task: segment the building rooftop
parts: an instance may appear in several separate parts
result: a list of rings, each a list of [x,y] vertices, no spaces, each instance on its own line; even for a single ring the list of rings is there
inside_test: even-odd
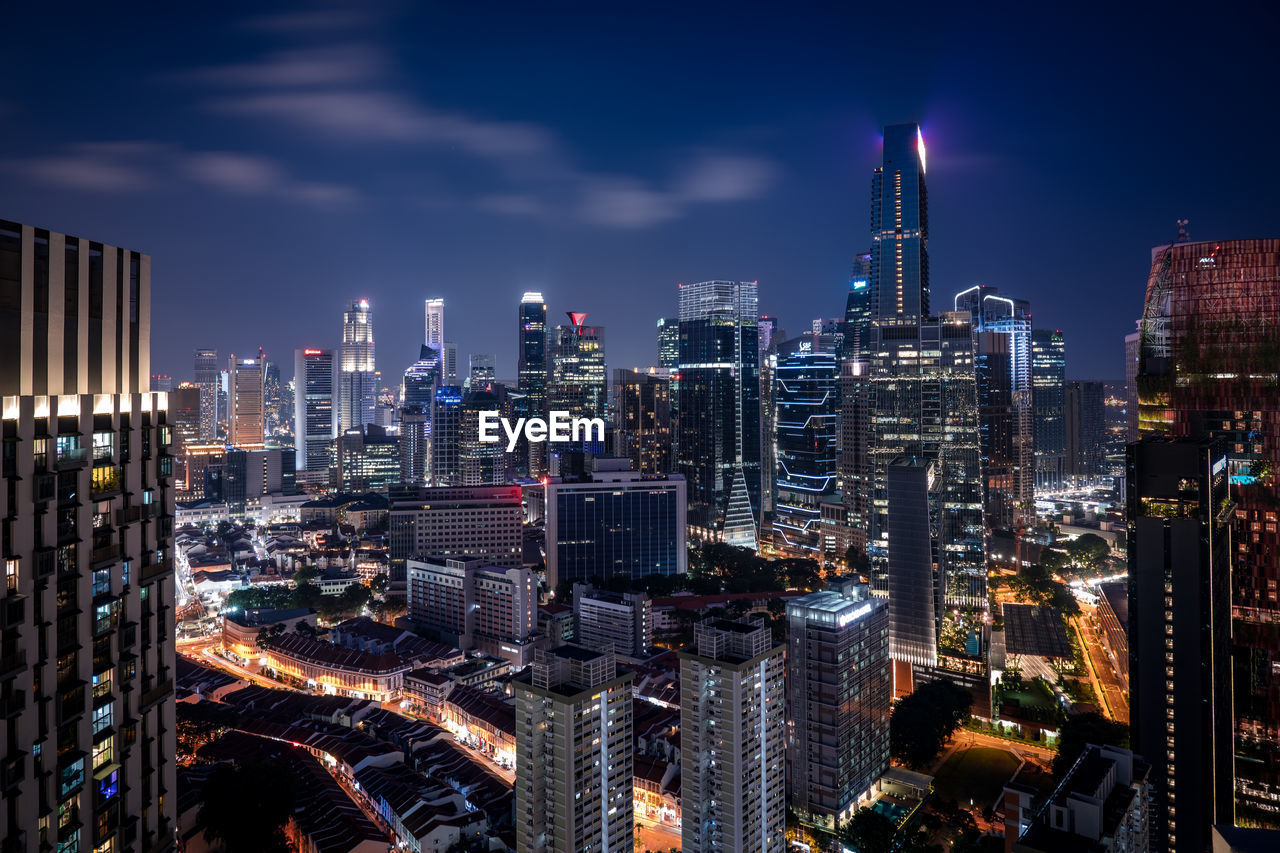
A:
[[[1072,653],[1061,614],[1056,607],[1041,605],[1003,603],[1002,608],[1005,624],[1007,654],[1031,655],[1047,658],[1071,659]]]

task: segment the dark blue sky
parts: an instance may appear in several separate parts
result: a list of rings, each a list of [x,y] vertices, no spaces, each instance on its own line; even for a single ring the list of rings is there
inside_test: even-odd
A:
[[[287,366],[297,346],[337,346],[344,302],[364,296],[373,302],[379,368],[394,377],[417,357],[424,297],[445,296],[447,336],[468,352],[495,352],[501,376],[514,377],[516,304],[526,288],[544,291],[554,322],[573,309],[606,326],[610,368],[653,363],[655,319],[675,312],[675,282],[719,278],[758,278],[762,312],[778,315],[792,335],[818,317],[842,314],[850,257],[868,245],[869,184],[884,123],[919,120],[927,137],[934,305],[978,281],[1031,301],[1038,325],[1066,331],[1069,376],[1102,379],[1122,376],[1122,339],[1139,313],[1151,246],[1170,239],[1184,216],[1194,239],[1280,235],[1277,13],[1263,4],[1149,8],[1013,5],[983,14],[964,4],[831,8],[630,3],[402,4],[385,5],[150,4],[144,15],[110,3],[50,9],[16,3],[0,32],[0,216],[150,252],[153,257],[153,367],[187,379],[194,345],[247,353],[261,346]]]

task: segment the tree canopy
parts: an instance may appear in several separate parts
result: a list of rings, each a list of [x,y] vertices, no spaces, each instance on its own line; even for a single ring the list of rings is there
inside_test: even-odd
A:
[[[901,700],[892,712],[890,722],[890,748],[892,756],[913,768],[923,768],[935,759],[947,741],[969,715],[974,698],[967,690],[945,679],[938,679],[920,686],[910,695]]]
[[[1129,728],[1096,712],[1088,712],[1069,716],[1061,727],[1057,754],[1053,760],[1052,771],[1055,780],[1062,780],[1088,744],[1123,747],[1129,746]]]
[[[227,853],[282,853],[290,849],[284,834],[284,827],[293,811],[296,797],[296,780],[284,764],[275,760],[267,760],[242,767],[226,764],[215,766],[202,787],[198,823],[209,841]]]

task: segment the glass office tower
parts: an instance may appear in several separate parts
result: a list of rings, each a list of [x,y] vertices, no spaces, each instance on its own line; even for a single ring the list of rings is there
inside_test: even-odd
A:
[[[761,437],[757,282],[709,281],[679,286],[679,311],[678,468],[688,481],[690,525],[697,535],[743,547],[756,549],[761,515]]]
[[[343,337],[340,359],[340,382],[339,433],[351,429],[363,430],[365,425],[374,423],[374,411],[376,400],[375,362],[371,312],[368,300],[352,300],[343,316]]]
[[[775,542],[779,547],[817,557],[821,549],[821,504],[836,495],[837,473],[837,434],[840,411],[838,336],[806,334],[778,345],[775,386],[776,424],[776,498],[773,523]]]

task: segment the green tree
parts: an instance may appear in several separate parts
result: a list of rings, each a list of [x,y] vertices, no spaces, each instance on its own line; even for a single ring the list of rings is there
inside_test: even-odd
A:
[[[1111,720],[1095,711],[1069,716],[1061,727],[1057,753],[1052,764],[1052,774],[1057,781],[1062,779],[1089,744],[1124,747],[1129,746],[1129,730],[1127,725]]]
[[[1089,570],[1095,570],[1106,563],[1110,556],[1111,550],[1109,543],[1101,536],[1091,533],[1086,533],[1067,543],[1065,547],[1068,556],[1073,564],[1081,568]]]
[[[842,842],[860,853],[890,853],[894,848],[894,837],[897,829],[891,820],[872,808],[864,807],[855,812],[849,821],[840,827],[839,837]]]
[[[935,759],[947,741],[969,715],[973,700],[972,695],[966,690],[945,679],[938,679],[920,686],[910,695],[901,700],[892,712],[890,722],[890,746],[892,755],[912,768],[923,768]]]
[[[197,820],[207,840],[225,853],[284,853],[290,849],[284,834],[284,827],[293,811],[296,798],[296,781],[286,766],[277,760],[268,760],[242,767],[226,764],[218,765],[210,774],[201,790],[201,804]]]

